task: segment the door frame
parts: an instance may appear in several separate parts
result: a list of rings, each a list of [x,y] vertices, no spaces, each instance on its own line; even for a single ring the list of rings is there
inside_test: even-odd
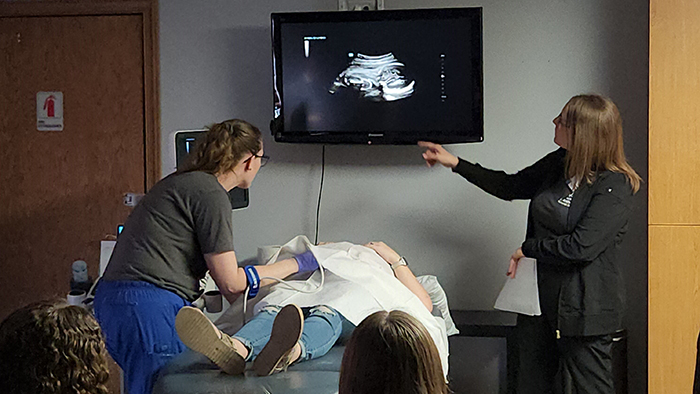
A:
[[[143,23],[143,54],[144,64],[143,75],[144,97],[144,167],[145,181],[144,190],[148,191],[161,177],[160,138],[159,63],[158,40],[158,0],[113,1],[76,0],[39,0],[37,1],[15,2],[0,1],[0,18],[25,17],[111,15],[140,15]]]

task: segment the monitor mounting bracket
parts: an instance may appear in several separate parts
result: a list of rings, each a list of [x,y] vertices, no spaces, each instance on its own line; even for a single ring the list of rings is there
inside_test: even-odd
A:
[[[338,11],[353,11],[376,10],[384,10],[384,0],[338,0]]]

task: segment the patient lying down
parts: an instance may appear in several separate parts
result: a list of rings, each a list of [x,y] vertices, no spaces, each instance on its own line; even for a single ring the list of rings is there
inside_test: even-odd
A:
[[[320,245],[302,244],[296,238],[282,248],[286,252],[317,260],[325,276],[324,283],[320,290],[312,293],[302,293],[282,285],[275,285],[268,295],[255,305],[253,318],[232,336],[222,333],[198,308],[183,307],[176,318],[176,329],[183,342],[193,350],[203,354],[228,374],[243,374],[247,361],[252,361],[254,370],[258,375],[265,376],[284,370],[292,364],[321,357],[327,353],[340,337],[344,337],[367,317],[381,310],[401,310],[412,316],[426,328],[439,353],[443,375],[447,376],[447,338],[444,322],[431,314],[432,304],[430,297],[398,253],[382,242],[370,242],[364,245],[356,245],[345,242]],[[290,281],[312,290],[322,282],[320,269],[305,281]]]

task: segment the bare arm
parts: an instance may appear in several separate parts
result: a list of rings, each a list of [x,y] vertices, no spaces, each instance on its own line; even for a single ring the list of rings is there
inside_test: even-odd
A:
[[[395,276],[410,290],[415,294],[416,294],[423,304],[425,305],[429,312],[432,312],[433,306],[432,301],[429,296],[427,292],[423,287],[418,281],[408,266],[400,266],[396,268],[395,267],[394,272]],[[400,257],[395,260],[398,261]]]
[[[394,269],[394,274],[398,280],[417,296],[429,311],[432,312],[433,306],[432,301],[428,293],[418,281],[408,266],[399,266]],[[370,242],[370,243],[363,245],[374,250],[389,264],[398,262],[401,256],[391,248],[383,242]]]
[[[234,251],[228,251],[230,252],[205,254],[204,257],[211,276],[219,289],[229,303],[233,303],[240,294],[245,291],[247,284],[246,276],[242,268],[238,267],[236,256]]]
[[[269,265],[259,265],[255,266],[260,277],[266,277],[285,278],[290,275],[297,273],[299,269],[297,261],[293,258],[288,258],[290,259],[281,260]],[[276,283],[276,281],[266,279],[261,281],[261,286],[267,286]]]
[[[244,292],[247,286],[247,280],[243,268],[239,267],[234,250],[229,252],[205,254],[204,256],[211,275],[217,286],[229,303],[233,303],[240,294]],[[295,259],[291,258],[268,265],[263,265],[255,266],[260,277],[271,277],[284,278],[298,271],[298,265]],[[270,280],[262,280],[261,286],[271,285],[274,282]]]

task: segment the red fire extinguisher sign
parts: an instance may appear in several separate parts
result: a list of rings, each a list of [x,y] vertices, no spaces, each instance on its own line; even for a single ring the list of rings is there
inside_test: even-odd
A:
[[[45,99],[43,109],[46,111],[47,117],[55,117],[55,97],[54,95],[50,95]]]
[[[37,92],[37,130],[42,131],[62,131],[64,126],[63,117],[63,96],[62,92],[52,91],[54,92]]]

